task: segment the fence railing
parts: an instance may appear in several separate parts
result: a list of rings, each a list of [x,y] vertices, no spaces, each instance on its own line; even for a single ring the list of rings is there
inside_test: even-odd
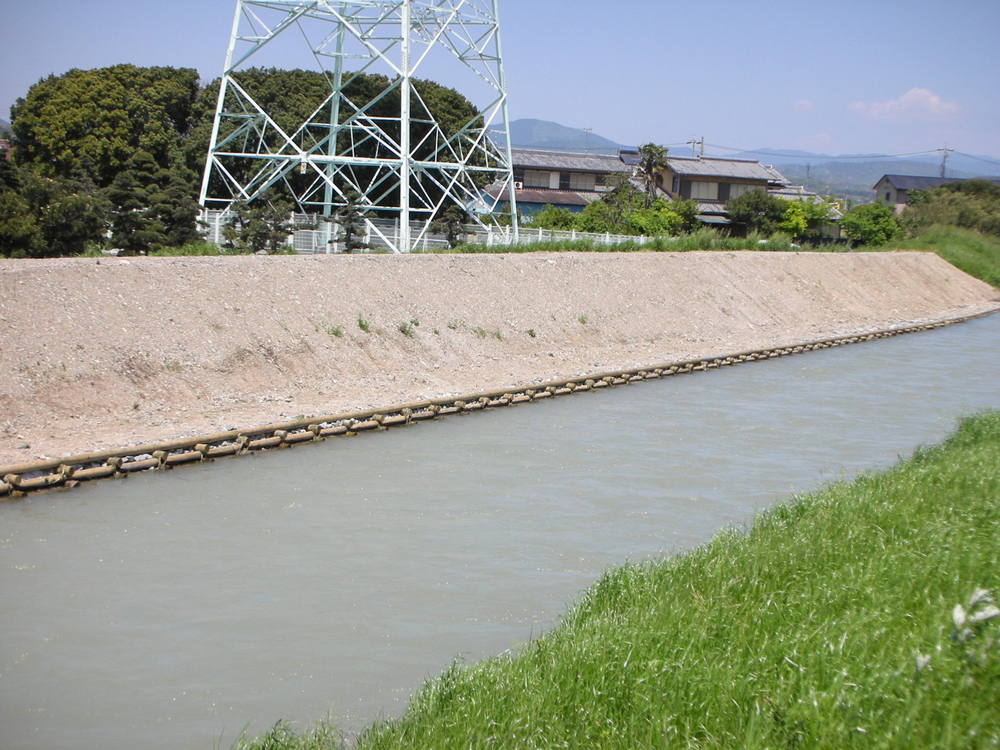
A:
[[[291,214],[291,223],[296,227],[287,239],[287,244],[300,254],[330,254],[343,252],[344,246],[339,226],[334,222],[322,221],[313,214]],[[523,224],[519,229],[517,245],[522,246],[545,242],[588,241],[594,244],[609,246],[625,243],[647,244],[655,238],[599,233],[542,229]],[[356,237],[365,247],[359,251],[371,253],[388,252],[401,245],[399,220],[365,219],[364,230]],[[511,227],[484,228],[477,225],[468,225],[460,239],[466,242],[493,247],[514,245]],[[227,241],[222,231],[228,222],[227,211],[207,209],[200,216],[205,241],[222,247]],[[431,252],[450,247],[444,234],[421,233],[425,227],[422,222],[410,222],[411,236],[418,239],[409,252]]]

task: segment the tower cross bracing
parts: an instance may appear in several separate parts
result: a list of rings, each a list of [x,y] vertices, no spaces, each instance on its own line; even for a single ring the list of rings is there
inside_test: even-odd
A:
[[[502,62],[497,0],[358,0],[350,3],[325,0],[238,0],[219,94],[200,198],[205,208],[224,209],[239,201],[265,200],[277,192],[292,198],[299,211],[333,220],[346,206],[361,213],[371,230],[396,252],[409,251],[427,235],[432,220],[452,203],[463,209],[475,224],[496,230],[501,209],[509,220],[501,231],[514,240],[517,232],[507,95]],[[252,88],[252,76],[240,75],[249,68],[266,66],[270,55],[293,51],[312,69],[321,73],[329,90],[302,121],[289,121],[275,112],[273,96],[266,101]],[[441,122],[441,104],[427,101],[429,89],[420,82],[425,70],[427,79],[445,73],[449,85],[473,102],[474,110],[449,112],[448,122]],[[385,218],[395,219],[396,232],[387,232]]]

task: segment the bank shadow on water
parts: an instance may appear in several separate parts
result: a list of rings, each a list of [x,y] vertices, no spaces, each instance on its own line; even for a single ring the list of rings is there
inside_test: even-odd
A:
[[[628,386],[345,439],[30,497],[0,507],[0,747],[203,748],[229,744],[244,726],[258,733],[280,717],[305,722],[327,715],[355,730],[382,713],[398,714],[411,690],[458,655],[472,660],[503,650],[554,623],[560,612],[609,565],[687,549],[790,494],[893,461],[921,443],[937,443],[963,414],[1000,405],[1000,315],[935,331]]]

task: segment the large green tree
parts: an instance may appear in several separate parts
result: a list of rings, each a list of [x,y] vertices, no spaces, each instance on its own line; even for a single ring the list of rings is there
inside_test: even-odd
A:
[[[104,242],[110,226],[112,244],[133,253],[165,246],[178,246],[196,238],[197,196],[212,131],[219,80],[200,91],[195,70],[120,65],[92,70],[74,70],[38,81],[12,109],[15,168],[0,168],[0,254],[33,256],[77,254],[90,242]],[[271,113],[279,126],[291,133],[317,109],[331,92],[328,80],[323,73],[301,70],[251,69],[237,74],[238,83]],[[412,102],[412,142],[419,145],[417,159],[428,155],[432,147],[427,121],[434,119],[449,137],[470,123],[482,124],[478,110],[458,92],[430,81],[415,81]],[[263,246],[273,251],[289,196],[282,183],[271,189],[269,203],[255,214],[250,206],[242,208],[240,243],[247,248]],[[354,75],[345,92],[351,103],[374,117],[397,117],[401,106],[398,88],[380,97],[390,82],[380,75]],[[306,148],[324,137],[326,130],[319,126],[297,134]],[[382,147],[369,138],[358,153],[376,156]],[[288,176],[293,185],[313,178],[296,173]],[[341,121],[353,110],[346,104],[341,110]],[[224,123],[222,135],[232,132],[234,123]],[[358,175],[362,185],[367,175]]]
[[[318,125],[299,130],[299,126],[321,108],[331,92],[330,82],[325,74],[316,71],[252,68],[237,72],[233,78],[272,118],[276,124],[305,150],[310,150],[327,135],[328,126]],[[411,143],[417,144],[414,155],[418,159],[429,157],[435,147],[435,139],[428,138],[431,128],[427,121],[435,120],[449,138],[470,123],[482,123],[478,109],[459,92],[431,81],[418,79],[414,81],[411,97]],[[340,106],[339,120],[342,124],[359,109],[364,109],[367,116],[380,119],[399,118],[401,97],[398,87],[383,94],[390,85],[389,78],[376,74],[347,74],[349,82],[344,88],[344,96],[351,103]],[[213,123],[221,81],[217,79],[207,85],[193,107],[193,124],[183,150],[187,166],[200,171],[203,167],[210,143]],[[392,157],[392,152],[376,139],[366,137],[354,152],[355,156]],[[256,164],[229,162],[227,167],[236,179],[246,185]],[[299,190],[316,178],[313,174],[300,175],[296,172],[285,177],[294,190]],[[236,118],[222,121],[219,139],[224,139],[245,121]],[[267,147],[275,151],[283,145],[280,135],[271,129],[263,140]],[[375,176],[374,170],[357,167],[358,183],[365,184]],[[351,135],[345,131],[337,145],[338,153],[344,153]],[[228,189],[217,181],[209,190],[216,195],[225,195]],[[383,124],[389,138],[399,141],[399,130]],[[284,188],[279,184],[274,186],[272,194],[281,194]],[[391,190],[386,201],[391,204],[394,199]]]
[[[16,163],[34,165],[46,177],[69,177],[83,168],[98,187],[109,186],[136,151],[146,151],[162,167],[166,167],[190,128],[192,108],[199,95],[197,70],[162,67],[141,68],[131,65],[117,65],[112,67],[90,70],[73,70],[58,76],[52,75],[31,86],[25,98],[19,98],[11,110]]]
[[[645,193],[634,186],[627,177],[613,180],[611,189],[598,200],[588,205],[576,220],[574,228],[588,232],[610,232],[616,234],[638,236],[666,236],[681,231],[684,225],[684,218],[673,209],[673,205],[660,198],[656,198],[647,206]]]
[[[727,215],[732,223],[747,233],[754,232],[769,236],[777,231],[784,220],[787,208],[787,202],[779,197],[770,195],[764,189],[755,189],[729,201],[725,205]]]
[[[109,219],[109,206],[106,199],[84,173],[71,178],[45,177],[31,169],[23,167],[9,172],[0,189],[0,215],[0,254],[12,257],[51,257],[81,254],[89,243],[100,242],[107,228]]]
[[[196,222],[199,207],[193,196],[192,183],[194,176],[178,165],[173,169],[166,169],[159,166],[151,154],[139,150],[130,159],[105,192],[112,207],[112,242],[119,248],[131,253],[143,252],[165,246],[177,247],[197,239]]]
[[[856,206],[846,213],[841,221],[842,233],[849,239],[868,245],[884,245],[899,234],[899,226],[892,210],[881,202],[876,202]]]

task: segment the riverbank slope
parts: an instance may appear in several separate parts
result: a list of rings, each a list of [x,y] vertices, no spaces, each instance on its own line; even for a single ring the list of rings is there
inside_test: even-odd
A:
[[[562,619],[559,626],[521,648],[468,667],[456,663],[414,695],[404,716],[375,724],[356,744],[362,750],[587,747],[625,749],[670,747],[727,748],[987,748],[1000,744],[1000,712],[995,699],[1000,673],[995,597],[1000,591],[1000,556],[995,538],[1000,519],[1000,411],[968,418],[942,445],[921,450],[892,469],[791,500],[759,515],[748,531],[729,529],[692,553],[610,569]],[[323,725],[297,739],[286,736],[280,746],[308,750],[338,746]],[[234,750],[270,747],[264,737],[235,743]],[[291,734],[280,724],[269,737]]]
[[[380,407],[493,388],[512,388],[542,381],[955,318],[1000,309],[1000,293],[929,253],[844,254],[719,252],[495,255],[333,256],[0,260],[0,465],[184,437],[314,415]]]

